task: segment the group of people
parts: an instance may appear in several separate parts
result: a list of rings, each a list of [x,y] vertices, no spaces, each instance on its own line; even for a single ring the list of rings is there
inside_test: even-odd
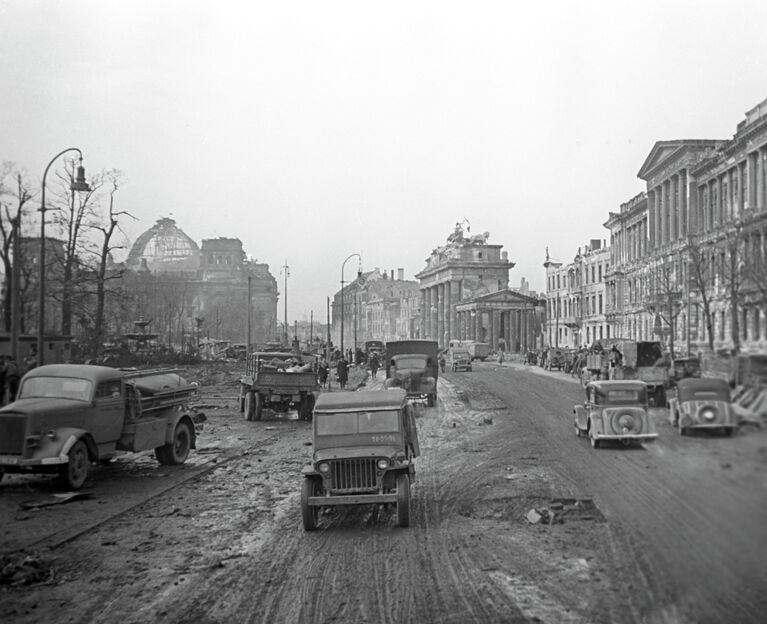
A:
[[[349,371],[351,364],[349,359],[343,354],[339,353],[335,365],[336,376],[341,389],[345,389],[348,382]],[[317,369],[318,375],[318,380],[321,387],[327,387],[331,365],[324,356],[320,356]],[[377,355],[374,352],[368,359],[368,365],[373,379],[377,378],[377,373],[381,366]]]
[[[21,367],[12,355],[0,355],[0,406],[12,402],[16,399],[20,380],[24,373],[33,368],[37,365],[35,354],[32,352],[21,361]]]

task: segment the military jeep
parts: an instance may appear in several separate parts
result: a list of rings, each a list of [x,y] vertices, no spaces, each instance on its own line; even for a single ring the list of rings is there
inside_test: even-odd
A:
[[[320,509],[338,505],[386,504],[396,506],[397,524],[402,527],[410,526],[410,485],[415,477],[414,460],[420,453],[413,407],[407,400],[404,389],[396,389],[321,394],[314,407],[313,424],[313,450],[312,463],[304,467],[301,500],[302,517],[304,529],[310,531],[317,528]]]

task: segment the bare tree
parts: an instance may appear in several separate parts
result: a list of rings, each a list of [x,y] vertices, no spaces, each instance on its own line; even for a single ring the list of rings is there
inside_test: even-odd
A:
[[[674,348],[675,344],[676,320],[682,308],[682,291],[679,285],[681,268],[674,259],[666,257],[650,268],[648,275],[649,280],[646,307],[649,312],[653,313],[668,327],[669,337],[669,348],[672,360],[675,356]]]
[[[89,180],[90,191],[76,193],[71,190],[76,170],[76,160],[67,160],[65,173],[56,173],[60,183],[54,194],[52,221],[63,235],[63,251],[59,254],[55,254],[53,261],[60,263],[60,271],[51,271],[52,282],[57,286],[51,290],[51,295],[61,303],[61,334],[72,335],[73,302],[82,293],[77,279],[82,275],[80,264],[81,253],[89,247],[85,239],[86,234],[98,221],[97,205],[99,188],[104,184],[105,173],[95,176]]]
[[[709,349],[713,354],[714,348],[714,339],[713,316],[711,308],[711,302],[714,284],[714,261],[701,244],[699,238],[691,236],[688,240],[687,248],[688,256],[688,276],[689,282],[688,287],[696,292],[700,299],[706,329],[707,341]],[[688,332],[689,330],[689,318],[688,320]]]
[[[14,262],[22,260],[14,256],[14,247],[19,250],[20,244],[16,247],[16,237],[21,237],[22,216],[26,210],[25,206],[32,197],[28,181],[25,176],[13,163],[5,162],[0,169],[0,258],[6,279],[5,296],[3,302],[3,325],[6,332],[11,332],[13,293],[20,293],[20,288],[16,288],[14,284]],[[9,178],[13,180],[9,186],[5,184]],[[7,202],[3,201],[4,196],[8,198]]]
[[[114,170],[103,174],[106,183],[110,186],[108,211],[106,217],[99,221],[93,220],[86,226],[98,234],[98,240],[94,242],[93,246],[85,250],[86,257],[90,256],[94,261],[86,261],[86,265],[93,268],[88,271],[92,279],[92,286],[85,287],[87,291],[95,290],[95,306],[92,310],[87,308],[80,310],[79,319],[87,324],[92,326],[90,352],[92,358],[100,358],[105,336],[105,318],[106,300],[109,293],[109,282],[119,283],[123,276],[123,270],[109,270],[113,251],[127,247],[127,240],[120,226],[120,217],[136,218],[126,211],[115,210],[115,196],[120,186],[121,172]],[[116,234],[123,234],[122,240],[116,241]],[[89,321],[92,316],[92,325]]]
[[[723,256],[722,268],[722,277],[731,314],[730,332],[732,343],[733,354],[739,353],[741,344],[740,329],[740,313],[743,287],[746,279],[746,273],[744,269],[745,243],[743,232],[743,225],[740,220],[736,220],[729,227],[721,247]]]

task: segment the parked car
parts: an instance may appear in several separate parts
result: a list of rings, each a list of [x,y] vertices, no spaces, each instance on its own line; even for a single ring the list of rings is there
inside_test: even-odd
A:
[[[565,365],[565,355],[563,349],[551,347],[549,348],[546,356],[545,365],[545,370],[551,370],[555,368],[561,371]]]
[[[730,386],[724,379],[714,378],[687,378],[679,380],[676,386],[676,395],[669,400],[669,420],[673,426],[677,427],[680,435],[685,435],[692,429],[720,430],[726,435],[731,435],[736,426],[735,416],[730,399]]]
[[[590,381],[585,388],[586,398],[585,403],[574,407],[575,432],[578,437],[589,437],[592,447],[597,448],[605,441],[619,441],[626,445],[653,441],[658,437],[654,422],[648,413],[648,398],[647,387],[644,382],[635,380],[617,381]]]
[[[339,505],[395,505],[398,526],[405,527],[410,525],[410,486],[415,477],[415,459],[420,453],[414,409],[402,388],[386,390],[327,393],[322,393],[314,406],[312,456],[311,464],[304,467],[301,506],[304,530],[311,531],[317,528],[321,508]]]
[[[446,359],[446,365],[449,370],[453,372],[462,371],[472,371],[472,359],[468,350],[455,348],[451,348],[445,353]]]

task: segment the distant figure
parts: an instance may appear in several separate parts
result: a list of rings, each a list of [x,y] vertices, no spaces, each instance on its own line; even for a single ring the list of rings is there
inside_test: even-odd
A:
[[[374,353],[371,357],[369,363],[372,378],[375,379],[377,375],[377,372],[379,368],[379,362],[376,354]]]
[[[327,361],[322,356],[318,365],[318,380],[321,387],[325,388],[328,379],[329,367]]]
[[[503,366],[504,358],[504,351],[502,350],[500,350],[498,356],[498,361],[500,366]]]
[[[342,356],[338,362],[336,370],[339,383],[341,390],[345,389],[348,378],[348,372],[349,366],[347,360]]]
[[[6,356],[5,367],[4,365],[5,375],[5,382],[7,390],[9,404],[15,400],[18,389],[20,377],[18,366],[15,360],[12,356]]]
[[[439,364],[440,370],[443,374],[445,372],[446,364],[446,358],[444,352],[441,352],[439,356]]]
[[[0,405],[4,405],[5,403],[6,388],[5,377],[5,355],[0,355]]]

